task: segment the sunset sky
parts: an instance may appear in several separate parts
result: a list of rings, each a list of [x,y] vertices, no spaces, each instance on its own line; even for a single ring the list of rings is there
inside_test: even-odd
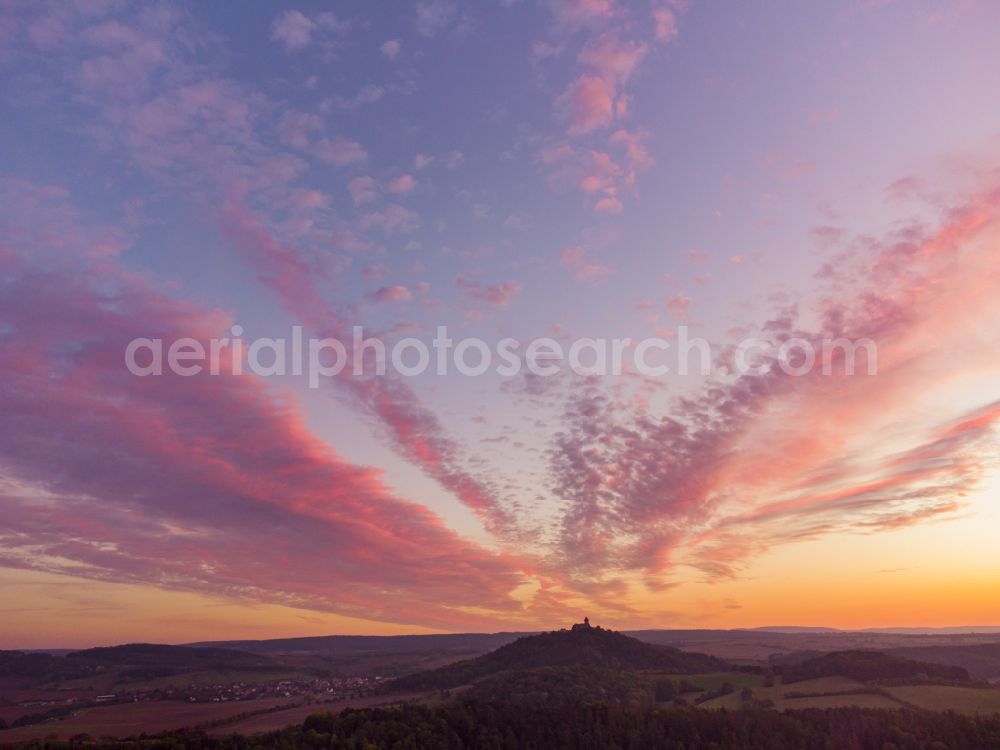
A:
[[[589,618],[615,628],[817,625],[843,627],[1000,625],[1000,52],[1000,4],[983,0],[861,0],[751,3],[698,0],[421,0],[415,3],[77,3],[0,0],[0,649],[350,633],[535,630]],[[354,325],[390,344],[410,336],[430,343],[440,325],[456,340],[621,338],[677,340],[681,328],[713,345],[710,373],[575,375],[343,375],[311,388],[305,376],[234,373],[135,377],[124,364],[131,340],[230,337],[237,324],[247,342],[264,337],[348,337]],[[737,374],[720,367],[748,336],[771,340],[870,339],[877,347],[877,373]]]

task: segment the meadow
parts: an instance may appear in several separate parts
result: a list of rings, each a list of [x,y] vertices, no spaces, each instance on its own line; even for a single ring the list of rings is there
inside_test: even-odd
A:
[[[168,700],[119,704],[82,708],[64,719],[0,731],[0,744],[40,739],[56,735],[61,739],[66,739],[84,733],[94,738],[107,737],[125,737],[144,733],[151,734],[186,727],[196,727],[235,717],[249,711],[264,710],[287,704],[288,700],[273,699],[222,703],[192,703]]]

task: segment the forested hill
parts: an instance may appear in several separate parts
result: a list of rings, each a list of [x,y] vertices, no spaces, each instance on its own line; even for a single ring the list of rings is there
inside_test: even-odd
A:
[[[197,648],[159,644],[137,643],[106,647],[97,647],[68,653],[66,658],[80,662],[89,662],[105,664],[170,667],[178,670],[203,669],[256,669],[277,668],[278,664],[266,656],[255,655],[232,649],[214,648]]]
[[[335,635],[259,640],[242,640],[189,643],[192,647],[233,649],[255,654],[317,654],[338,656],[346,654],[369,653],[391,654],[429,652],[462,652],[466,654],[479,654],[499,647],[531,633],[523,632],[500,632],[496,633],[453,633],[383,636]]]
[[[264,671],[281,669],[281,666],[268,657],[224,649],[200,649],[178,646],[154,644],[129,644],[119,646],[94,648],[72,652],[64,656],[13,651],[0,651],[0,676],[12,676],[31,677],[41,681],[79,678],[110,671],[135,679],[168,676],[203,670],[219,669]]]
[[[890,654],[926,662],[963,667],[976,677],[988,679],[1000,678],[1000,643],[981,643],[983,644],[941,645],[893,648],[885,651]]]
[[[701,654],[685,652],[670,647],[652,645],[611,630],[579,625],[570,630],[554,631],[521,638],[490,653],[440,668],[407,676],[394,681],[393,686],[399,689],[428,689],[457,687],[500,672],[548,667],[589,667],[623,671],[650,670],[678,674],[690,674],[725,670],[732,668],[726,662]]]

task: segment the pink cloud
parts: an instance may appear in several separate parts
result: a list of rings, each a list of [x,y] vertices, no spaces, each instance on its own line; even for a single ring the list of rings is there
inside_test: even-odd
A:
[[[620,90],[648,51],[645,43],[620,40],[616,34],[608,32],[589,41],[579,55],[579,60],[589,71],[578,76],[556,101],[557,108],[569,122],[569,134],[580,135],[609,125],[614,119],[627,111],[627,99]]]
[[[654,21],[654,36],[658,42],[666,42],[676,37],[678,33],[678,25],[676,16],[673,9],[663,6],[653,8],[652,14]]]
[[[392,40],[388,40],[380,46],[380,50],[384,56],[390,60],[395,60],[399,55],[402,49],[402,42],[396,38]]]
[[[312,153],[320,160],[339,167],[366,161],[368,155],[364,148],[357,142],[344,138],[339,137],[334,139],[323,139],[312,145]]]
[[[342,109],[350,111],[355,110],[367,104],[372,104],[381,100],[384,96],[386,92],[384,87],[372,85],[363,86],[353,97],[346,98],[339,96],[335,98],[337,105]]]
[[[886,189],[886,196],[892,200],[907,200],[916,196],[921,188],[921,182],[917,177],[910,175],[893,181]]]
[[[633,73],[648,51],[645,43],[626,40],[622,41],[615,33],[607,32],[589,41],[584,47],[579,56],[580,62],[592,68],[601,76],[619,83],[625,82]]]
[[[375,180],[369,176],[359,176],[351,179],[348,183],[348,190],[355,205],[359,205],[373,201],[377,196]]]
[[[645,146],[646,132],[641,130],[633,132],[624,129],[620,129],[611,135],[610,142],[617,146],[624,147],[626,156],[625,161],[624,180],[626,185],[634,186],[637,174],[649,168],[655,163]]]
[[[673,315],[676,319],[686,319],[687,313],[692,301],[688,296],[682,293],[678,293],[665,300],[664,305]]]
[[[282,43],[289,50],[296,49],[308,45],[311,40],[311,33],[317,25],[298,10],[290,10],[285,12],[275,20],[272,26],[272,38]]]
[[[412,176],[408,174],[404,174],[395,178],[389,182],[387,187],[390,192],[397,193],[407,193],[413,190],[416,186],[416,182]]]
[[[339,21],[334,13],[329,11],[321,12],[311,19],[298,10],[287,10],[276,18],[271,27],[271,38],[283,45],[287,51],[296,51],[309,45],[313,40],[313,34],[321,30],[328,30],[343,34],[349,29],[349,25]]]
[[[605,20],[613,18],[618,11],[616,0],[549,0],[549,4],[559,23],[571,27],[597,20]]]
[[[614,107],[616,90],[613,82],[596,75],[585,74],[577,78],[557,101],[557,105],[564,113],[570,124],[569,133],[575,135],[584,133],[609,124],[614,116]]]
[[[508,595],[522,578],[509,562],[457,536],[422,506],[396,498],[373,469],[354,466],[309,433],[293,397],[250,375],[234,375],[226,364],[218,376],[138,378],[122,367],[122,353],[131,339],[157,334],[169,340],[188,336],[200,341],[225,333],[232,322],[224,314],[167,296],[111,260],[89,261],[75,253],[76,243],[92,231],[73,226],[73,247],[53,247],[44,234],[44,216],[68,215],[62,202],[36,212],[29,223],[42,229],[14,233],[4,225],[0,263],[12,284],[1,312],[17,333],[0,338],[0,358],[8,387],[0,391],[0,438],[6,478],[19,482],[19,492],[3,491],[5,513],[0,538],[0,564],[108,581],[158,586],[334,612],[444,627],[472,602],[485,613],[510,613],[519,607]],[[256,564],[247,565],[246,549],[254,548]],[[483,615],[469,615],[468,623],[484,622]]]
[[[416,465],[480,517],[489,531],[505,538],[516,533],[514,522],[501,494],[493,484],[472,475],[464,466],[464,455],[459,445],[448,436],[435,414],[425,407],[405,382],[391,377],[364,379],[345,377],[335,383],[350,396],[355,407],[376,419],[385,429],[390,443],[399,454]],[[330,310],[316,286],[316,276],[298,255],[279,246],[257,218],[237,206],[231,206],[227,220],[228,231],[234,242],[258,271],[264,283],[276,291],[286,307],[301,320],[326,336],[340,336],[348,341],[347,323]],[[420,298],[426,298],[427,284],[421,283],[414,288]]]
[[[555,186],[574,185],[585,193],[594,197],[594,207],[597,212],[619,212],[622,208],[621,196],[635,193],[638,174],[652,166],[654,161],[644,146],[645,133],[618,130],[608,138],[610,151],[575,147],[566,142],[544,148],[540,155],[541,162],[553,169],[551,179]]]
[[[472,299],[489,303],[493,305],[504,306],[510,303],[522,290],[522,285],[516,281],[507,281],[494,285],[482,285],[464,275],[459,275],[456,279],[456,284]]]
[[[415,212],[395,204],[390,204],[379,210],[366,214],[361,220],[361,227],[366,228],[379,228],[386,232],[399,232],[406,233],[414,231],[419,225],[419,218]]]
[[[371,295],[371,299],[376,302],[382,303],[387,302],[400,302],[412,300],[412,293],[404,286],[396,285],[392,286],[382,287],[376,291]]]
[[[158,186],[193,195],[206,207],[218,207],[216,218],[238,254],[297,319],[322,335],[337,336],[349,325],[345,312],[332,307],[325,286],[344,258],[340,253],[366,250],[371,244],[351,227],[335,221],[330,227],[310,219],[290,226],[275,208],[275,199],[284,206],[304,165],[295,156],[272,149],[256,128],[277,105],[239,83],[211,75],[201,64],[189,64],[190,47],[170,41],[171,31],[154,30],[169,51],[175,75],[164,79],[155,91],[147,85],[148,72],[123,52],[112,60],[117,68],[134,72],[135,86],[80,92],[94,108],[94,132],[102,131],[120,150],[123,159]],[[492,532],[505,533],[513,527],[503,493],[493,484],[470,474],[463,448],[449,436],[437,418],[404,383],[389,378],[366,382],[349,379],[336,382],[359,412],[371,417],[383,428],[388,445],[477,513]],[[415,213],[393,205],[361,217],[357,227],[410,232],[420,223]],[[446,158],[449,168],[461,164],[462,154],[456,150]],[[347,148],[348,160],[357,160],[358,148]],[[339,149],[330,149],[329,157],[342,158]],[[192,30],[185,28],[180,36],[187,39]]]
[[[622,202],[614,196],[605,196],[597,201],[594,205],[595,212],[609,214],[617,214],[622,212],[623,208]]]
[[[572,265],[574,264],[583,258],[585,252],[582,246],[565,247],[560,253],[560,262],[564,265]]]
[[[554,441],[552,472],[558,487],[556,494],[571,505],[563,521],[563,547],[568,565],[600,575],[609,566],[659,573],[681,564],[693,565],[711,578],[735,576],[748,559],[774,545],[836,533],[871,533],[953,514],[987,473],[983,457],[992,453],[1000,409],[991,402],[945,422],[910,408],[929,388],[941,386],[932,366],[949,331],[964,330],[988,308],[1000,314],[993,284],[982,279],[985,268],[995,263],[1000,231],[1000,191],[984,191],[947,213],[940,227],[911,226],[856,244],[852,254],[841,254],[829,294],[809,316],[821,321],[812,331],[798,326],[796,312],[786,309],[760,327],[761,332],[785,340],[797,337],[812,341],[869,338],[878,342],[878,377],[824,375],[819,368],[798,379],[773,366],[768,374],[710,382],[700,396],[678,400],[667,419],[651,415],[595,386],[574,394],[566,408],[570,426]],[[982,372],[1000,372],[995,333],[962,343],[949,357],[949,367]],[[690,301],[678,294],[667,305],[683,313]],[[703,530],[693,535],[684,530],[696,526]]]
[[[578,281],[589,282],[601,281],[607,278],[612,272],[608,266],[586,262],[586,252],[582,246],[574,246],[563,249],[560,254],[560,264],[572,270],[574,276]]]
[[[665,300],[665,306],[671,310],[683,310],[689,307],[692,299],[681,293],[679,293]]]
[[[426,37],[432,37],[453,24],[458,17],[458,6],[453,0],[422,0],[416,4],[416,27],[419,34]]]
[[[301,149],[306,149],[310,142],[312,133],[322,130],[322,121],[317,115],[290,110],[283,113],[278,123],[278,135],[282,143]]]
[[[606,266],[592,263],[580,266],[576,271],[574,276],[581,281],[598,281],[607,278],[611,273],[611,269]]]

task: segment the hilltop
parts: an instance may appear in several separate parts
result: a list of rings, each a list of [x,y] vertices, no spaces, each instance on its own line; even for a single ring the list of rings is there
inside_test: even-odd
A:
[[[400,678],[393,683],[394,688],[402,690],[448,688],[465,685],[498,673],[545,668],[574,668],[583,667],[619,671],[655,670],[662,673],[691,674],[724,670],[730,668],[727,663],[710,656],[642,642],[619,632],[583,623],[572,628],[523,637],[482,656]]]

